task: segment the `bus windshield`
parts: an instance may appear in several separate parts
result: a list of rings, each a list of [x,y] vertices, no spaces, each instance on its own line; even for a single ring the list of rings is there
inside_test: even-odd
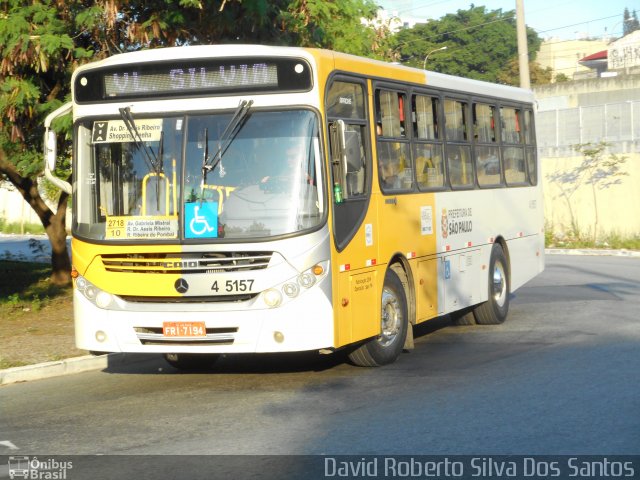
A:
[[[267,111],[248,112],[231,139],[222,135],[233,118],[233,113],[134,118],[135,131],[123,118],[80,122],[77,134],[78,144],[74,232],[82,237],[99,240],[140,240],[201,239],[205,240],[265,238],[299,232],[319,225],[324,215],[324,197],[319,176],[321,170],[317,115],[309,110]]]

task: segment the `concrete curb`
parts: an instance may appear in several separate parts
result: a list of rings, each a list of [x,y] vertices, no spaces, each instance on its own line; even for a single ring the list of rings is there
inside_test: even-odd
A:
[[[640,258],[640,251],[634,250],[592,249],[571,249],[553,248],[545,249],[545,254],[575,255],[609,256],[618,256]]]
[[[144,354],[118,353],[112,353],[98,356],[89,355],[42,363],[0,370],[0,386],[14,383],[23,382],[79,373],[89,371],[99,370],[120,365],[124,365],[148,361],[152,356]]]

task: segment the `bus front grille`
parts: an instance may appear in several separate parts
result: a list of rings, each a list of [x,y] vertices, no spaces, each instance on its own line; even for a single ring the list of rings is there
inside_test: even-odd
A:
[[[106,271],[145,274],[179,274],[184,275],[206,273],[223,273],[266,269],[274,252],[204,252],[202,253],[141,253],[119,254],[105,254],[100,257]]]
[[[245,302],[251,300],[256,297],[260,293],[254,293],[252,294],[220,295],[214,296],[144,296],[122,295],[118,295],[118,297],[128,302],[137,303],[175,303],[179,304],[194,303],[226,303]]]

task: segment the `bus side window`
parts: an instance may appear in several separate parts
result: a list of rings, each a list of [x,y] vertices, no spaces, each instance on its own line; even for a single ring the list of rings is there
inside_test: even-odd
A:
[[[347,198],[364,195],[365,193],[365,169],[366,163],[364,145],[363,141],[364,135],[364,127],[358,125],[346,124],[345,137],[345,144],[347,156],[346,182],[347,190]]]
[[[366,118],[364,102],[364,93],[362,85],[355,83],[339,81],[335,81],[329,89],[327,100],[328,101],[327,114],[331,121],[339,119],[344,122],[344,141],[346,160],[345,164],[334,158],[333,177],[332,184],[339,183],[342,187],[343,196],[345,200],[365,196],[367,192],[367,166],[365,144],[365,134]]]
[[[526,161],[530,184],[535,185],[537,184],[537,163],[536,159],[537,157],[535,132],[533,128],[534,123],[533,116],[533,112],[530,110],[524,110],[525,126]]]
[[[382,90],[377,90],[375,100],[375,115],[377,124],[381,126],[381,135],[378,133],[377,145],[378,169],[380,184],[383,191],[398,190],[411,190],[413,186],[413,166],[405,116],[405,95],[401,92]]]
[[[412,115],[414,140],[413,149],[413,156],[415,160],[416,176],[419,188],[423,189],[444,187],[444,168],[442,152],[442,141],[440,133],[439,108],[439,98],[423,95],[414,95],[412,102]]]
[[[444,101],[445,123],[445,131],[447,144],[446,151],[446,156],[448,172],[451,186],[455,188],[473,188],[475,181],[474,171],[471,156],[471,148],[469,136],[470,125],[469,124],[468,103],[460,100],[446,98]]]
[[[503,157],[505,178],[507,185],[522,184],[526,181],[525,154],[524,155],[523,142],[524,138],[522,126],[522,110],[510,107],[502,107],[500,110],[502,129]]]
[[[468,141],[467,111],[467,103],[460,101],[446,98],[444,102],[445,120],[447,141]]]
[[[453,187],[473,187],[473,168],[470,153],[470,147],[463,145],[448,145],[446,149],[447,153],[447,161],[450,181]]]
[[[475,160],[478,183],[481,187],[494,186],[500,185],[502,181],[502,171],[497,143],[496,127],[497,113],[497,108],[493,105],[481,103],[474,103],[472,107],[475,148]]]
[[[388,91],[378,91],[378,103],[379,108],[377,117],[380,121],[382,128],[382,136],[389,137],[406,137],[404,110],[404,96],[400,93]]]

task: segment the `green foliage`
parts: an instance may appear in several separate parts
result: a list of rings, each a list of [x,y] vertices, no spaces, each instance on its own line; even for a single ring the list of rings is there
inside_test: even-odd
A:
[[[289,5],[278,17],[290,27],[284,32],[286,44],[312,47],[327,48],[343,52],[366,56],[379,56],[380,52],[373,52],[376,42],[377,34],[376,30],[363,24],[360,19],[372,20],[375,16],[378,6],[371,0],[346,0],[341,1],[311,0],[293,0]]]
[[[51,284],[48,277],[50,268],[47,264],[5,260],[0,260],[0,305],[9,305],[15,307],[29,305],[35,302],[40,306],[51,299],[66,294],[70,291],[70,287],[61,288]]]
[[[514,11],[502,12],[502,10],[487,11],[484,6],[476,7],[472,5],[469,10],[459,10],[454,14],[448,14],[440,19],[417,25],[413,28],[404,30],[398,33],[393,40],[398,57],[402,63],[422,69],[426,53],[446,45],[448,49],[428,57],[427,69],[486,81],[497,82],[501,73],[509,68],[509,62],[517,57],[516,19]],[[541,42],[534,30],[528,28],[527,35],[529,52],[536,52]]]
[[[502,71],[498,73],[497,82],[499,83],[516,86],[520,85],[520,72],[518,59],[515,57],[508,62],[506,67]],[[529,71],[530,81],[532,85],[542,85],[551,83],[553,71],[549,66],[545,70],[536,62],[529,62]]]
[[[555,236],[551,230],[545,230],[545,247],[550,248],[579,249],[585,248],[592,249],[603,249],[640,251],[640,235],[621,235],[615,232],[609,233],[598,238],[597,242],[593,240],[592,235],[565,236],[561,237]]]
[[[0,182],[7,181],[14,185],[41,218],[51,241],[60,248],[54,249],[52,280],[62,283],[70,280],[67,254],[63,251],[65,234],[64,223],[68,195],[60,192],[44,181],[44,195],[38,190],[39,174],[43,170],[42,147],[44,118],[70,98],[70,81],[73,70],[81,64],[124,52],[158,47],[226,43],[288,45],[324,47],[362,55],[379,55],[375,51],[382,51],[381,32],[362,25],[361,18],[374,18],[376,7],[372,0],[153,0],[146,1],[112,0],[4,0],[0,5],[0,172]],[[55,174],[62,179],[70,177],[72,118],[68,115],[55,121],[53,127],[58,134],[59,161]],[[58,212],[52,212],[41,199],[41,194],[58,203]]]
[[[27,233],[32,234],[44,234],[44,229],[42,224],[34,224],[30,223],[24,224],[13,222],[9,223],[4,219],[0,219],[0,232],[8,234],[23,234]],[[2,252],[0,252],[0,258],[3,258]]]

